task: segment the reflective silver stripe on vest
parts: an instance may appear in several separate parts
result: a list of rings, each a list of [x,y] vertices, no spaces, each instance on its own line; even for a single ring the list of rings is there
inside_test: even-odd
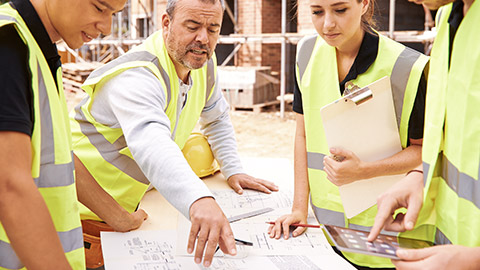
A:
[[[445,155],[443,155],[442,162],[442,177],[448,185],[458,196],[471,202],[478,208],[480,209],[480,175],[477,176],[477,180],[470,176],[464,173],[459,171],[459,169],[450,162]]]
[[[347,227],[345,224],[345,218],[344,213],[326,209],[320,208],[311,203],[312,208],[316,217],[317,221],[321,224],[333,225],[341,227]],[[348,226],[350,228],[367,232],[370,232],[372,226],[365,226],[349,223]],[[380,233],[392,236],[396,236],[399,234],[396,232],[382,230]]]
[[[345,227],[345,218],[344,213],[317,207],[311,201],[311,205],[314,213],[319,223],[323,224],[332,225],[343,227]]]
[[[442,18],[443,14],[444,8],[439,8],[437,12],[436,17],[438,18],[438,22],[440,22]],[[437,20],[435,20],[436,25],[437,24]]]
[[[9,243],[0,240],[0,267],[2,267],[8,269],[19,269],[23,268],[23,264],[21,262],[18,258],[15,252]]]
[[[323,162],[325,155],[321,153],[309,152],[307,152],[307,158],[308,168],[312,169],[323,170],[324,166]]]
[[[0,20],[10,21],[14,22],[18,22],[17,21],[14,17],[4,15],[0,15]]]
[[[39,63],[38,65],[37,73],[39,77],[38,89],[39,93],[39,104],[41,112],[40,119],[41,117],[41,165],[46,164],[51,164],[55,163],[55,147],[53,133],[53,127],[51,111],[49,100],[46,87]]]
[[[34,179],[35,183],[39,188],[60,187],[68,186],[74,184],[74,177],[73,172],[74,168],[74,164],[71,162],[66,164],[47,164],[41,165],[41,168],[39,177]]]
[[[305,39],[302,45],[300,52],[299,50],[297,62],[299,73],[299,77],[301,80],[306,69],[312,54],[318,36],[316,35]]]
[[[169,76],[162,66],[161,66],[158,58],[155,58],[155,59],[153,62],[157,67],[159,70],[163,80],[167,88],[166,90],[167,94],[167,98],[165,108],[165,112],[168,108],[172,97],[171,90],[171,85]]]
[[[439,157],[441,160],[442,167],[441,176],[445,181],[450,188],[456,193],[458,197],[462,198],[471,202],[478,208],[480,209],[480,167],[478,175],[476,179],[462,172],[460,172],[458,168],[450,162],[446,156],[442,153]],[[426,184],[426,178],[430,169],[430,164],[424,162],[423,164],[425,172],[424,173],[424,184]]]
[[[137,181],[145,184],[149,184],[148,180],[141,170],[138,165],[133,159],[126,155],[120,154],[120,150],[127,147],[125,139],[123,135],[112,144],[101,134],[93,124],[88,121],[81,108],[91,97],[87,97],[75,107],[75,120],[79,123],[81,131],[89,140],[92,145],[97,149],[104,160]]]
[[[77,227],[69,231],[61,232],[57,232],[63,247],[64,252],[67,253],[84,247],[83,238],[83,232],[81,227]]]
[[[60,187],[72,185],[74,182],[74,177],[73,173],[74,169],[73,161],[65,164],[55,164],[55,146],[53,134],[53,127],[51,111],[47,91],[42,72],[38,64],[38,88],[39,102],[41,110],[41,161],[39,177],[34,179],[35,183],[39,188]]]
[[[83,234],[82,229],[83,228],[79,227],[72,230],[64,232],[57,232],[65,254],[74,250],[79,249],[83,247]],[[24,266],[17,256],[15,252],[9,243],[0,240],[0,267],[11,269],[20,269],[24,267]]]
[[[409,80],[411,71],[415,63],[421,54],[412,49],[405,47],[404,49],[397,59],[391,73],[391,78],[392,92],[396,115],[397,119],[397,123],[398,127],[400,127],[404,98],[405,93],[408,81]]]
[[[146,51],[139,51],[137,52],[133,52],[125,54],[108,63],[102,67],[95,70],[89,75],[88,79],[94,79],[103,76],[105,73],[119,65],[129,62],[137,61],[141,61],[152,62],[158,69],[167,88],[166,90],[167,94],[166,106],[165,111],[170,103],[171,99],[171,84],[170,79],[167,73],[164,69],[160,64],[159,59],[154,55]]]
[[[214,62],[211,58],[207,63],[207,67],[206,90],[205,104],[206,104],[213,89],[212,89],[215,84]]]
[[[427,162],[422,162],[424,172],[423,174],[423,178],[424,186],[426,186],[427,181],[430,168],[430,164],[426,163]]]
[[[452,244],[452,242],[445,236],[441,230],[437,228],[436,230],[435,237],[435,244],[437,245],[441,245]]]

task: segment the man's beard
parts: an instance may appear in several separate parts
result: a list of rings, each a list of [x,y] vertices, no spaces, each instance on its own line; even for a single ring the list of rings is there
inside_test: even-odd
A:
[[[211,57],[212,56],[212,52],[210,48],[206,45],[198,42],[193,42],[187,45],[185,49],[181,51],[176,48],[175,49],[175,45],[171,45],[172,43],[175,44],[175,42],[171,42],[169,46],[170,52],[171,50],[173,55],[172,55],[174,60],[183,66],[191,70],[202,68],[205,64]],[[195,50],[201,51],[205,51],[207,57],[206,59],[201,65],[197,64],[197,61],[188,61],[187,55],[190,51],[194,55],[195,55],[193,51],[197,51]]]

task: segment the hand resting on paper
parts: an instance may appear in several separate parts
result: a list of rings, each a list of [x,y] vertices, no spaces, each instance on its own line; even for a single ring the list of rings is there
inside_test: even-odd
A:
[[[271,225],[268,229],[268,233],[271,238],[279,239],[283,232],[284,239],[288,239],[290,234],[290,228],[291,224],[297,223],[306,224],[307,222],[307,214],[302,211],[292,211],[291,214],[284,215],[277,219],[274,225]],[[292,232],[292,236],[295,237],[300,235],[304,233],[307,228],[305,227],[295,227]]]
[[[269,194],[273,191],[277,191],[280,189],[272,182],[257,178],[251,176],[246,174],[234,174],[227,179],[227,182],[232,189],[239,194],[243,194],[243,190],[246,188],[247,189],[257,190]]]

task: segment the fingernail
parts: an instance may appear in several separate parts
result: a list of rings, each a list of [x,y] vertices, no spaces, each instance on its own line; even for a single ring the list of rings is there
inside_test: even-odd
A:
[[[407,255],[407,251],[402,249],[398,249],[396,253],[398,255],[396,256],[401,256],[403,257]]]
[[[211,263],[210,261],[205,261],[204,264],[205,267],[209,267]]]
[[[200,264],[201,263],[201,259],[199,258],[195,258],[195,262],[196,264]]]
[[[407,229],[411,230],[412,228],[413,230],[414,225],[415,224],[411,221],[410,220],[407,224]]]
[[[188,248],[187,252],[190,254],[194,251],[192,250],[194,249]]]
[[[235,249],[231,249],[230,252],[233,256],[235,256],[237,252],[237,250]]]

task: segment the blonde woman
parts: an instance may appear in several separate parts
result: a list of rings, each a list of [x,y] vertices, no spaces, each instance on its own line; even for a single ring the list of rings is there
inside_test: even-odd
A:
[[[294,223],[306,223],[308,210],[309,194],[316,219],[322,224],[328,224],[368,231],[373,224],[377,210],[375,206],[350,219],[345,217],[338,189],[339,186],[362,179],[395,174],[421,173],[421,158],[426,80],[422,72],[429,61],[426,56],[378,34],[373,28],[373,20],[374,0],[309,0],[313,23],[318,35],[304,38],[298,45],[297,60],[297,88],[294,95],[294,111],[298,113],[296,117],[295,158],[295,189],[292,213],[281,217],[269,229],[270,237],[280,239],[282,231],[286,240],[289,235],[289,226]],[[392,89],[403,150],[388,158],[374,162],[366,162],[361,160],[352,152],[347,149],[328,149],[319,112],[322,107],[340,98],[347,82],[363,87],[387,75],[391,78]],[[389,268],[394,267],[388,259],[344,252],[345,257],[358,268]],[[433,230],[430,226],[422,226],[410,232],[410,237],[432,240]],[[303,233],[306,228],[298,227],[292,232],[293,238]],[[335,161],[330,155],[344,156],[342,161]]]

